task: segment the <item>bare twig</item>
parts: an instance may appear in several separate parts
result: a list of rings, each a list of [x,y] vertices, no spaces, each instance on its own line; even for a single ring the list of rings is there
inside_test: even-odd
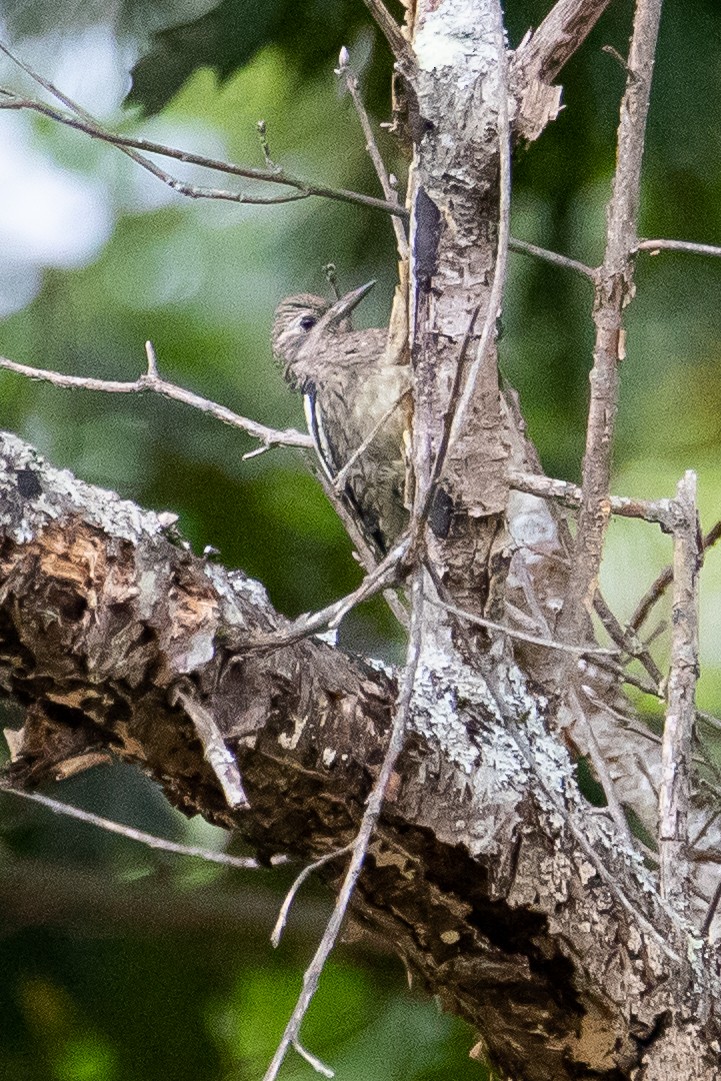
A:
[[[217,420],[245,431],[251,436],[261,441],[267,446],[279,445],[312,448],[313,442],[311,436],[292,429],[282,430],[273,429],[237,414],[229,409],[158,377],[150,365],[148,371],[133,381],[115,381],[70,375],[20,364],[0,356],[0,368],[34,379],[45,381],[64,389],[82,389],[96,392],[126,394],[154,392],[172,400],[178,401],[211,415]]]
[[[365,859],[369,843],[379,818],[387,788],[403,745],[406,727],[411,705],[420,653],[423,604],[422,571],[416,570],[412,588],[411,623],[404,675],[387,748],[377,779],[370,793],[358,833],[352,845],[352,856],[333,911],[315,954],[304,975],[302,990],[287,1026],[263,1080],[274,1081],[289,1047],[298,1040],[300,1027],[315,992],[325,963],[334,946]]]
[[[636,688],[654,698],[659,699],[663,697],[659,688],[655,683],[643,676],[635,674],[629,671],[621,665],[602,656],[595,658],[595,663],[600,667],[608,670],[618,677],[620,681]],[[608,708],[604,702],[604,708]]]
[[[221,160],[167,146],[147,139],[130,137],[111,132],[77,115],[71,115],[43,102],[19,97],[5,90],[0,90],[0,109],[26,110],[33,111],[63,125],[83,132],[91,137],[123,149],[127,148],[160,155],[186,163],[231,175],[293,188],[293,192],[275,196],[255,196],[244,193],[187,184],[156,168],[150,171],[174,190],[191,198],[216,199],[244,204],[269,205],[294,201],[312,196],[319,196],[383,211],[405,218],[409,215],[404,207],[370,196],[344,189],[338,189],[305,181],[279,167],[262,169]]]
[[[348,49],[342,47],[340,54],[336,73],[343,82],[350,95],[366,140],[366,149],[370,157],[387,202],[400,205],[398,193],[391,183],[376,141],[371,123],[360,93],[358,79],[349,65]],[[401,262],[406,261],[409,255],[409,247],[405,228],[398,215],[391,218],[396,240],[398,255]]]
[[[355,549],[360,563],[368,574],[374,572],[378,565],[377,557],[361,531],[357,522],[345,503],[341,494],[335,491],[331,480],[319,465],[314,471],[315,475],[339,517]],[[384,598],[393,614],[404,629],[408,628],[408,612],[399,598],[391,589],[384,589]]]
[[[595,733],[593,725],[587,718],[587,711],[584,706],[577,691],[572,689],[569,698],[569,704],[574,716],[579,719],[586,737],[587,745],[587,750],[593,769],[606,797],[608,810],[620,834],[629,844],[633,844],[631,832],[624,810],[619,800],[611,773]],[[604,703],[597,699],[593,699],[600,708],[605,708]]]
[[[701,710],[697,710],[696,713],[697,720],[700,720],[716,730],[721,731],[721,720],[713,715]]]
[[[559,637],[575,642],[590,612],[596,590],[604,538],[611,507],[609,499],[612,443],[618,396],[618,365],[625,353],[622,311],[633,295],[633,253],[637,244],[636,227],[646,123],[662,0],[637,0],[629,56],[629,73],[621,106],[617,154],[617,165],[607,217],[606,249],[596,288],[594,315],[596,334],[585,456],[583,464],[582,497],[569,584],[558,626]]]
[[[543,498],[556,500],[572,508],[580,507],[583,499],[582,488],[567,481],[512,469],[508,471],[510,488]],[[623,517],[636,518],[658,524],[666,531],[671,532],[673,527],[673,516],[672,503],[668,498],[654,501],[637,499],[626,497],[608,496],[608,505],[610,513]]]
[[[679,484],[676,502],[679,518],[674,537],[674,573],[671,660],[668,684],[668,703],[663,734],[661,783],[659,794],[659,839],[661,895],[682,914],[688,908],[688,814],[690,799],[690,767],[692,736],[695,717],[695,691],[698,674],[698,576],[701,560],[701,548],[696,501],[696,476],[689,470]]]
[[[661,572],[638,604],[629,622],[629,626],[632,631],[637,632],[646,620],[652,609],[665,593],[673,579],[673,565],[668,565]],[[703,538],[702,549],[704,553],[721,539],[721,522],[719,520]]]
[[[398,576],[398,569],[408,552],[410,541],[408,536],[404,536],[377,566],[371,569],[358,587],[349,594],[323,609],[311,614],[302,615],[282,629],[232,642],[233,646],[244,651],[272,649],[292,644],[325,628],[335,628],[353,607],[383,591]]]
[[[721,899],[721,880],[715,891],[701,928],[701,933],[704,937],[708,935]]]
[[[69,109],[77,116],[96,127],[100,126],[95,118],[72,99],[22,60],[0,41],[0,51],[24,71],[38,84]],[[179,193],[197,197],[201,189],[186,184],[172,177],[151,160],[130,147],[117,147],[127,156],[158,179]]]
[[[339,471],[333,476],[332,483],[334,490],[339,493],[343,491],[349,471],[352,467],[365,452],[389,419],[399,407],[405,396],[411,393],[409,388],[399,396],[383,414],[363,441],[350,456]]]
[[[295,1051],[317,1072],[329,1079],[335,1076],[334,1071],[327,1066],[318,1058],[309,1052],[297,1039],[292,1040],[292,1045]]]
[[[286,925],[289,912],[296,895],[303,884],[316,870],[328,863],[348,853],[353,849],[350,844],[325,855],[314,861],[303,869],[297,876],[287,894],[282,905],[271,935],[271,943],[275,948],[279,945],[281,937]]]
[[[402,33],[400,28],[381,0],[363,0],[379,28],[385,37],[400,69],[407,73],[411,71],[414,65],[413,57],[407,42]]]
[[[639,660],[656,686],[660,686],[663,680],[663,675],[648,650],[647,645],[642,642],[632,630],[623,627],[606,603],[601,593],[597,590],[594,599],[594,609],[596,613],[614,642],[631,657]]]
[[[530,256],[547,262],[553,265],[579,273],[594,282],[597,280],[598,270],[578,261],[525,241],[509,237],[508,248],[512,251]]]
[[[239,201],[239,194],[187,184],[173,177],[135,149],[121,136],[114,137],[103,129],[94,117],[0,42],[0,49],[35,81],[80,118],[97,130],[94,136],[112,142],[129,157],[175,191],[193,198],[208,196]],[[391,182],[378,151],[368,117],[359,94],[357,80],[346,64],[345,69],[347,84],[360,119],[374,165],[388,203],[396,205],[398,209],[393,219],[401,260],[407,256],[407,241],[401,221],[407,220],[409,212],[400,204],[398,195]],[[290,197],[295,199],[317,194],[332,197],[329,189],[321,189],[297,180],[291,181],[273,161],[270,155],[265,122],[260,120],[257,125],[267,170],[256,170],[228,164],[226,170],[251,179],[274,182],[284,175],[289,183],[297,182],[302,188],[301,194]],[[522,240],[510,237],[509,249],[577,272],[594,281],[598,271],[578,261]],[[223,163],[215,161],[211,166],[209,159],[166,148],[162,151],[158,144],[146,143],[148,150],[159,153],[164,152],[181,160],[219,169],[223,168]],[[679,241],[641,241],[639,250],[653,245],[718,254],[721,250],[705,245],[688,245]],[[250,196],[242,201],[251,202]]]
[[[5,793],[35,802],[46,807],[55,813],[70,817],[142,844],[150,848],[180,855],[200,858],[206,861],[240,869],[258,869],[262,866],[254,857],[238,857],[197,846],[184,845],[161,838],[147,832],[133,828],[79,808],[50,798],[40,793],[13,788],[0,782],[0,793]],[[287,856],[275,856],[271,861],[274,866],[290,862]]]
[[[600,656],[609,657],[618,655],[618,651],[594,645],[571,645],[549,638],[516,629],[480,616],[442,600],[426,595],[425,600],[443,609],[453,615],[479,626],[505,634],[512,639],[522,641],[545,648],[585,656]]]
[[[636,246],[636,251],[647,251],[652,255],[665,251],[671,251],[715,257],[721,257],[721,246],[670,239],[645,239],[638,242]]]

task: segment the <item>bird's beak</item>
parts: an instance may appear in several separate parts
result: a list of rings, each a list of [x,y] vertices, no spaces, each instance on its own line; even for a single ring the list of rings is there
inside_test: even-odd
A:
[[[376,280],[372,280],[367,283],[347,293],[332,305],[323,318],[323,323],[325,327],[335,326],[350,315],[355,308],[360,303],[376,284]]]

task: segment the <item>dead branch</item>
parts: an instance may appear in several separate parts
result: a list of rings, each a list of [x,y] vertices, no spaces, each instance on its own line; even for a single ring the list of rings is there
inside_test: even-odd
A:
[[[698,580],[702,549],[696,502],[696,476],[689,471],[679,483],[675,505],[679,519],[674,536],[674,574],[671,663],[668,684],[668,704],[664,726],[662,783],[659,795],[659,822],[660,884],[662,895],[681,912],[688,912],[690,881],[688,858],[688,825],[691,790],[690,762],[695,713],[695,691],[698,674]]]
[[[554,121],[560,111],[562,89],[551,85],[561,69],[582,44],[611,0],[558,0],[535,32],[527,34],[512,58],[509,81],[517,104],[514,126],[516,134],[526,140],[536,140],[550,121]]]
[[[513,68],[532,70],[536,78],[549,83],[558,75],[562,68],[581,46],[612,0],[558,0],[536,31],[532,32],[516,50],[513,60]]]
[[[628,79],[622,104],[618,138],[617,163],[612,196],[608,207],[606,249],[596,288],[594,311],[596,339],[590,382],[591,390],[585,454],[583,464],[582,497],[569,584],[557,631],[564,640],[575,641],[591,609],[596,590],[604,537],[610,510],[609,502],[613,435],[618,396],[618,366],[625,354],[625,334],[622,323],[622,312],[633,296],[633,253],[637,244],[636,225],[646,124],[661,6],[660,0],[637,0],[628,64]]]
[[[629,622],[629,628],[635,632],[639,631],[641,627],[648,618],[652,609],[665,593],[673,580],[673,565],[668,565],[660,573],[639,602]],[[721,539],[721,520],[712,527],[704,537],[702,543],[702,549],[704,553]]]
[[[225,407],[165,380],[158,376],[151,345],[147,372],[132,381],[115,381],[66,374],[32,367],[0,357],[0,368],[36,380],[48,382],[57,387],[65,389],[81,389],[89,391],[116,394],[140,394],[150,391],[172,400],[178,401],[210,415],[221,422],[242,430],[263,443],[265,447],[282,445],[312,449],[313,443],[311,436],[292,429],[280,430],[274,429],[237,414]]]
[[[379,779],[397,692],[387,675],[323,643],[309,640],[265,654],[233,654],[225,644],[240,631],[271,630],[280,623],[258,584],[202,561],[165,540],[157,517],[48,467],[26,444],[8,435],[0,441],[0,530],[3,536],[0,605],[0,684],[29,709],[10,773],[14,787],[30,787],[53,775],[65,760],[109,753],[137,764],[157,780],[176,807],[241,831],[261,853],[282,851],[307,863],[345,846],[357,835],[365,798]],[[675,1007],[676,970],[697,947],[661,904],[652,878],[603,814],[590,815],[576,788],[573,765],[546,729],[538,704],[522,690],[522,676],[497,664],[492,694],[480,674],[451,659],[431,673],[421,650],[405,742],[391,778],[350,908],[354,917],[401,951],[423,985],[442,992],[446,1003],[480,1027],[495,1057],[524,1079],[571,1078],[569,1063],[574,1057],[602,1073],[650,1054],[648,1040],[638,1049],[639,1026],[651,1037],[659,1017]],[[188,680],[236,759],[251,808],[234,811],[229,807],[182,703],[172,692]],[[716,1020],[718,961],[713,952],[694,970],[691,999],[702,993],[707,1011],[695,1058],[698,1079],[709,1076],[702,1053]],[[637,941],[634,955],[654,961],[635,969],[632,996],[619,942]],[[463,695],[449,714],[446,679]],[[319,872],[336,884],[340,871],[331,860]],[[609,1033],[606,1041],[578,1039],[585,1029]],[[550,858],[559,843],[566,860]],[[630,999],[635,1030],[627,1029]]]
[[[82,132],[90,137],[122,149],[138,150],[145,154],[155,154],[229,175],[293,188],[294,192],[273,196],[263,196],[187,184],[156,168],[152,170],[156,176],[174,190],[191,198],[204,198],[258,205],[273,205],[318,196],[379,210],[403,217],[407,215],[405,209],[397,204],[359,193],[304,181],[280,167],[265,169],[228,162],[172,147],[139,137],[134,138],[111,132],[77,115],[69,114],[43,102],[18,96],[7,90],[0,90],[0,109],[35,112],[65,126]]]

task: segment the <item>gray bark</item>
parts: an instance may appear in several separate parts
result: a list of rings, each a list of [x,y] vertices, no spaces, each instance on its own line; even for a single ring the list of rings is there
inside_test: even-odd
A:
[[[606,810],[591,809],[579,792],[572,754],[596,742],[626,804],[654,831],[658,820],[653,790],[662,762],[619,718],[620,692],[600,671],[572,662],[573,697],[558,716],[554,654],[545,649],[511,649],[507,636],[471,630],[428,602],[408,736],[353,902],[353,919],[397,950],[420,981],[478,1029],[483,1047],[504,1074],[525,1081],[584,1077],[708,1079],[719,1076],[719,950],[697,932],[709,888],[688,920],[662,897],[656,868],[647,866],[628,831]],[[382,760],[397,691],[394,677],[315,638],[263,650],[247,647],[254,636],[283,627],[259,583],[196,558],[164,532],[159,518],[49,467],[18,439],[5,435],[0,446],[0,680],[7,693],[28,706],[23,732],[13,738],[12,784],[30,786],[111,753],[141,766],[179,809],[243,833],[263,855],[281,851],[310,860],[351,841]],[[418,491],[429,485],[464,348],[472,361],[491,300],[499,230],[499,116],[505,76],[495,2],[418,0],[408,33],[416,67],[404,69],[409,133],[415,151],[411,174],[410,354],[415,382],[414,461]],[[442,479],[447,514],[429,538],[427,591],[479,616],[506,617],[508,606],[552,630],[566,575],[567,536],[560,521],[539,498],[510,492],[509,470],[538,468],[513,399],[500,394],[493,342],[485,352],[461,436],[450,446]],[[198,710],[210,718],[239,766],[250,809],[231,808],[196,728]],[[322,872],[332,884],[340,871],[332,862]],[[516,61],[512,85],[528,87]],[[633,757],[642,745],[646,769],[642,775]],[[536,78],[547,69],[531,50]]]
[[[9,775],[15,785],[33,786],[109,752],[136,764],[156,780],[177,808],[241,832],[266,856],[281,851],[310,860],[351,840],[382,757],[396,693],[395,681],[377,668],[315,639],[255,654],[242,649],[243,640],[284,625],[258,583],[195,557],[165,535],[158,517],[50,467],[27,445],[7,434],[0,445],[2,687],[28,709]],[[685,1078],[716,1077],[714,1042],[718,1037],[718,956],[662,905],[654,877],[604,814],[591,813],[578,793],[572,764],[561,740],[546,729],[542,699],[530,696],[516,664],[501,658],[488,679],[451,652],[425,667],[416,690],[412,727],[352,909],[355,920],[400,953],[417,979],[478,1028],[488,1052],[509,1076],[534,1079],[585,1076],[660,1077],[670,1055],[683,1055]],[[190,714],[178,702],[199,702],[212,715],[239,765],[251,809],[231,811],[202,749]]]

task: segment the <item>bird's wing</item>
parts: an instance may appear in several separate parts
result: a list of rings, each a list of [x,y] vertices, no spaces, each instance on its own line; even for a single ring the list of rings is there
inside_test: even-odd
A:
[[[317,456],[324,472],[329,480],[333,481],[338,471],[338,467],[332,449],[325,432],[323,424],[322,413],[318,405],[316,388],[311,385],[303,395],[304,409],[308,430],[313,440]]]

